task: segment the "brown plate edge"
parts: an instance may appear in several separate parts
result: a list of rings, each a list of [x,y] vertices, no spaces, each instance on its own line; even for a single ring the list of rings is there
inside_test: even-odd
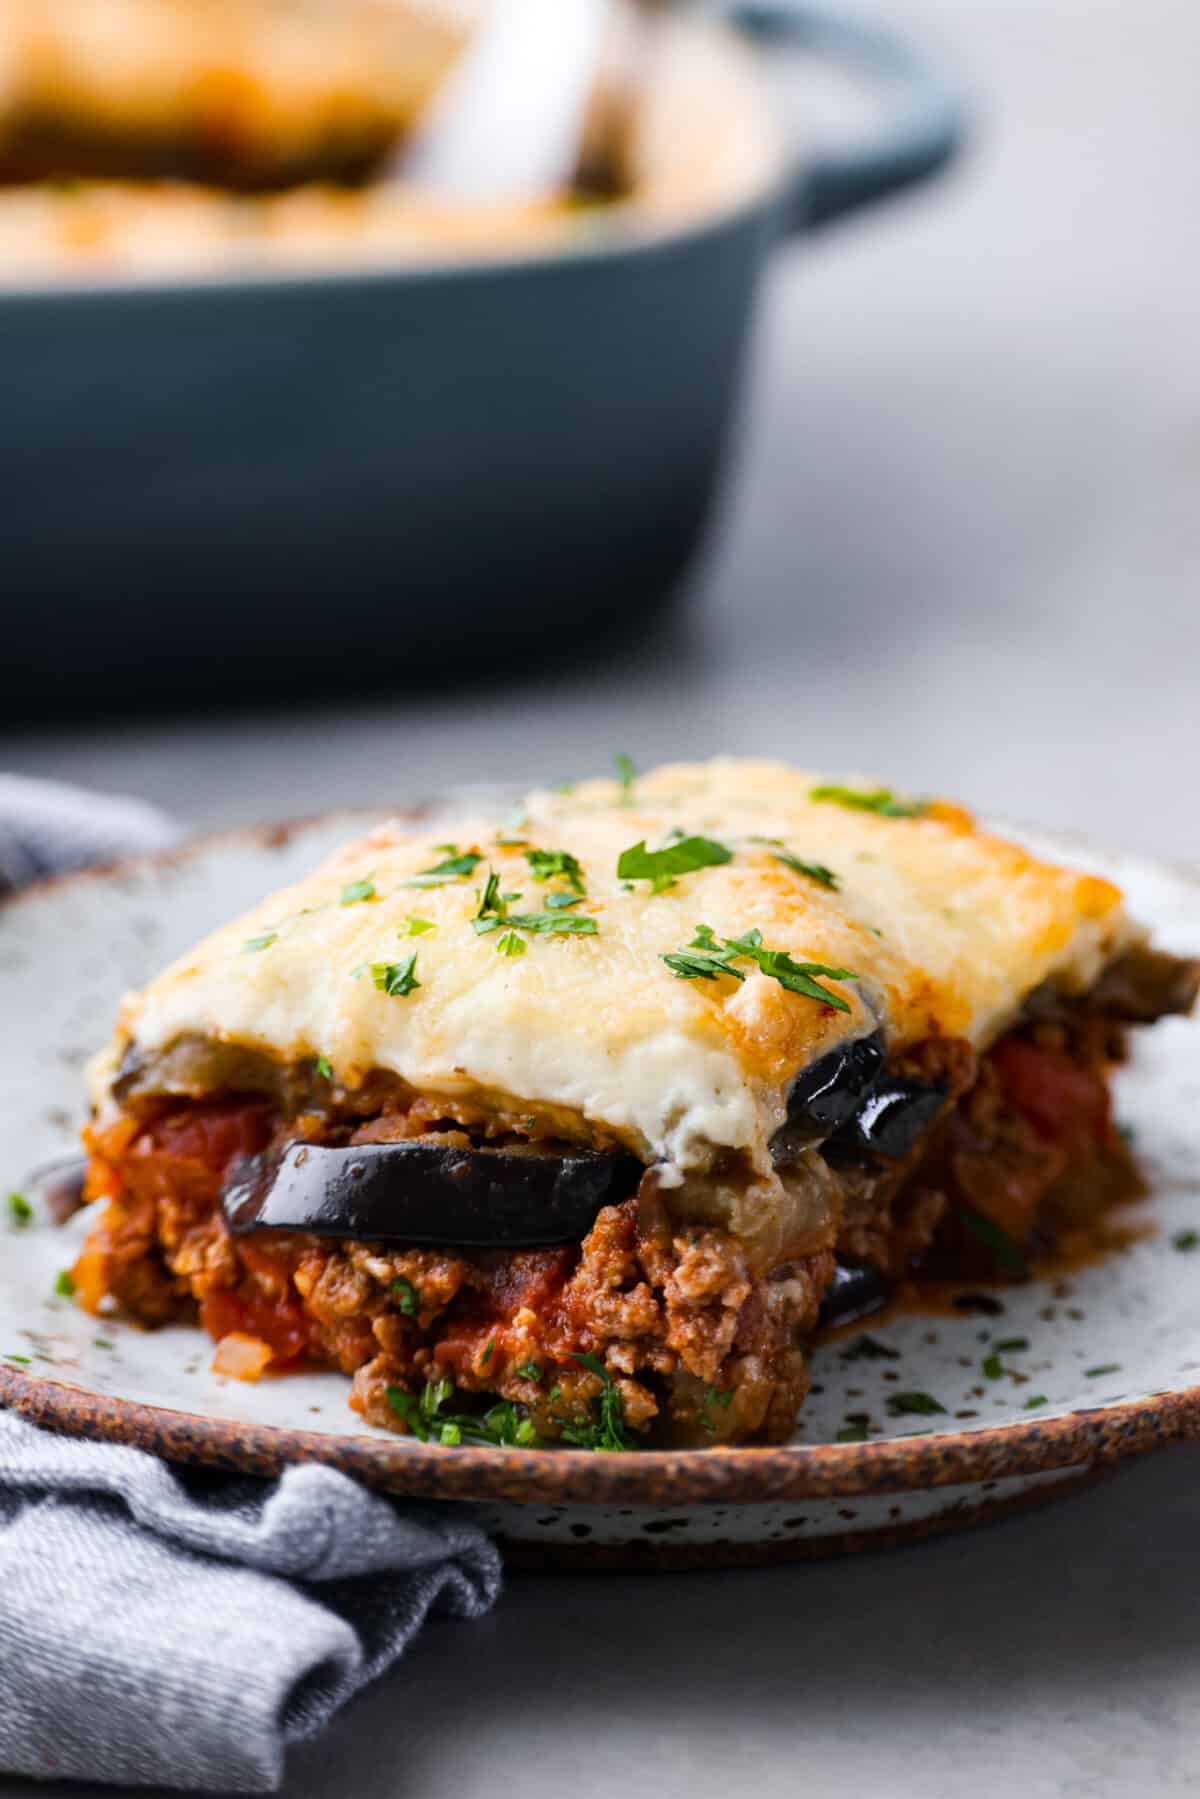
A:
[[[71,1434],[139,1446],[165,1458],[269,1476],[301,1461],[334,1466],[376,1488],[413,1497],[530,1503],[697,1505],[854,1496],[919,1490],[1120,1460],[1200,1435],[1200,1387],[1152,1394],[1113,1406],[1078,1409],[1052,1418],[985,1428],[863,1443],[629,1452],[612,1455],[557,1449],[461,1448],[243,1423],[129,1401],[12,1369],[0,1369],[0,1404],[40,1424]]]

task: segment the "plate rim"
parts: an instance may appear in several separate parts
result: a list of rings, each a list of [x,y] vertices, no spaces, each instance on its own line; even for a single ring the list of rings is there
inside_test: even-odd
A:
[[[173,1462],[200,1463],[268,1477],[298,1463],[327,1464],[383,1490],[412,1497],[490,1502],[689,1506],[853,1497],[963,1485],[1124,1459],[1200,1435],[1200,1385],[1163,1389],[1105,1406],[1078,1407],[1041,1418],[946,1432],[936,1430],[864,1442],[646,1450],[600,1455],[573,1449],[458,1448],[353,1432],[316,1431],[216,1417],[95,1392],[63,1381],[0,1365],[0,1407],[69,1434],[139,1447]],[[52,875],[0,898],[0,917],[79,884],[115,882],[151,870],[171,870],[225,848],[282,848],[307,831],[391,817],[419,818],[451,801],[450,794],[417,804],[347,808],[198,835],[183,844]],[[1200,867],[1132,850],[1127,857],[1200,889]],[[1008,825],[1052,842],[1097,852],[1089,838],[1051,829]]]

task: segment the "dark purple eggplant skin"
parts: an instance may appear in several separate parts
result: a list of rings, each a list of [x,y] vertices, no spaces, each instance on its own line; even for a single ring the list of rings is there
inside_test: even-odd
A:
[[[834,1275],[822,1298],[819,1315],[819,1327],[832,1328],[871,1314],[887,1306],[892,1298],[892,1285],[878,1269],[869,1264],[852,1263],[839,1258],[835,1267]]]
[[[935,1121],[946,1102],[947,1090],[944,1086],[897,1077],[883,1077],[876,1085],[854,1117],[835,1132],[826,1146],[835,1160],[840,1155],[870,1156],[891,1160],[904,1160]]]
[[[788,1125],[812,1126],[828,1130],[846,1122],[856,1114],[884,1067],[885,1051],[882,1033],[876,1032],[833,1049],[800,1073],[792,1087],[788,1101]]]
[[[233,1234],[281,1230],[405,1247],[414,1245],[510,1249],[579,1243],[588,1233],[601,1209],[635,1194],[643,1171],[640,1161],[628,1154],[579,1151],[558,1155],[535,1148],[465,1148],[421,1139],[335,1148],[298,1143],[244,1162],[225,1185],[221,1208]]]
[[[883,1033],[875,1032],[830,1051],[798,1076],[789,1096],[787,1129],[825,1138],[823,1149],[834,1160],[867,1156],[899,1161],[908,1155],[946,1102],[946,1088],[886,1074]]]

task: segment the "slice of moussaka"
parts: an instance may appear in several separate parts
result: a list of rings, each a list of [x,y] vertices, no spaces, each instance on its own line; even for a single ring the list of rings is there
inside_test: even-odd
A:
[[[1111,1115],[1107,1082],[1130,1027],[1192,1005],[1199,969],[1153,949],[1106,880],[1044,862],[981,829],[956,805],[830,781],[771,762],[720,760],[534,794],[503,824],[478,815],[430,829],[401,820],[371,834],[206,940],[123,1004],[113,1044],[93,1063],[88,1186],[98,1217],[73,1274],[84,1306],[114,1305],[146,1323],[195,1317],[217,1342],[216,1369],[245,1376],[316,1363],[353,1377],[349,1404],[370,1423],[445,1442],[563,1443],[613,1449],[639,1444],[785,1439],[807,1388],[806,1353],[827,1291],[849,1269],[1003,1278],[1138,1190],[1138,1175]]]

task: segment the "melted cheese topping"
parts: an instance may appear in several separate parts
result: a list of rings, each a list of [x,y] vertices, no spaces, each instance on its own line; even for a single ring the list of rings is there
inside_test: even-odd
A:
[[[774,763],[722,760],[664,767],[638,780],[629,797],[611,780],[530,796],[520,828],[477,817],[428,831],[399,822],[367,837],[211,937],[124,1004],[115,1043],[93,1070],[98,1102],[129,1044],[151,1055],[188,1034],[255,1047],[287,1062],[324,1055],[346,1088],[380,1068],[427,1092],[494,1108],[552,1106],[614,1133],[671,1178],[711,1163],[715,1148],[741,1149],[764,1174],[795,1074],[839,1042],[881,1027],[893,1048],[939,1033],[987,1044],[1045,980],[1080,992],[1133,933],[1115,888],[1103,880],[1039,861],[1018,846],[981,832],[961,809],[933,802],[920,817],[889,817],[811,799],[816,777]],[[472,923],[489,867],[516,912],[539,912],[564,880],[535,881],[526,855],[529,848],[567,851],[579,862],[587,895],[570,915],[595,920],[595,936],[526,935],[523,955],[498,954],[502,933],[477,934]],[[688,946],[703,923],[724,940],[757,929],[766,948],[855,973],[825,984],[847,1002],[843,1012],[791,991],[743,958],[744,981],[677,978],[661,958]],[[660,848],[672,832],[708,835],[733,851],[730,862],[684,874],[665,892],[617,878],[618,856],[634,843]],[[408,883],[447,855],[450,842],[483,858],[469,876],[427,889]],[[400,963],[414,951],[417,988],[403,997],[379,990],[370,965]],[[836,891],[782,863],[779,848],[835,874]],[[372,897],[343,903],[346,888],[369,881]],[[413,915],[435,927],[412,937]]]

